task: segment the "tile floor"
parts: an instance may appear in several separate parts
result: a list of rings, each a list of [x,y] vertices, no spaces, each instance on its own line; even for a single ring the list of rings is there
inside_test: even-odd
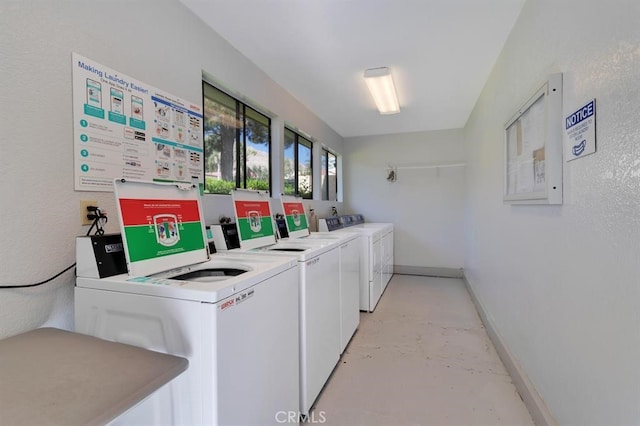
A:
[[[328,425],[456,425],[533,425],[532,420],[489,339],[462,280],[458,279],[400,275],[394,275],[374,313],[362,313],[359,327],[319,398],[307,422]]]

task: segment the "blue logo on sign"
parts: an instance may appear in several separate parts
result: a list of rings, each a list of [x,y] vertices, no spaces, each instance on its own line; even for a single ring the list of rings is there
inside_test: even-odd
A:
[[[595,111],[595,106],[594,101],[592,101],[576,111],[566,118],[565,127],[567,130],[572,127],[586,119],[594,115]]]
[[[582,140],[579,144],[573,146],[572,151],[572,152],[574,156],[578,156],[582,154],[584,151],[586,147],[586,140]]]

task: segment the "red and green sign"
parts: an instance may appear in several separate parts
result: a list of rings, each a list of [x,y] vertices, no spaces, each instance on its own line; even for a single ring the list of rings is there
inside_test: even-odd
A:
[[[282,202],[283,208],[286,219],[289,232],[304,230],[308,229],[308,226],[305,213],[304,212],[304,208],[302,202]]]
[[[237,217],[237,224],[241,240],[245,241],[257,238],[267,237],[274,235],[273,225],[269,203],[268,201],[244,201],[236,200],[235,205]]]
[[[202,223],[197,202],[196,200],[119,199],[120,207],[127,248],[130,262],[134,262],[203,249],[205,245],[202,228]]]

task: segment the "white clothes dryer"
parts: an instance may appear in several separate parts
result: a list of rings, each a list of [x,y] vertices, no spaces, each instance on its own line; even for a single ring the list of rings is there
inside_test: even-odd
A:
[[[361,249],[360,266],[361,270],[360,281],[360,310],[369,312],[373,312],[392,277],[394,260],[393,249],[393,223],[365,223],[362,215],[345,215],[338,217],[331,217],[319,220],[319,229],[324,232],[333,232],[337,233],[350,232],[358,232],[361,236]]]

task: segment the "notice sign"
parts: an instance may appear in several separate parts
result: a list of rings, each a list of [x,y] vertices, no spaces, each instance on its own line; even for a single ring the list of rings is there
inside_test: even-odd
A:
[[[113,191],[113,178],[151,181],[192,182],[195,177],[202,185],[204,178],[203,164],[202,109],[200,104],[187,101],[161,91],[147,84],[77,54],[72,53],[75,189],[91,191]]]
[[[566,135],[565,150],[567,161],[570,161],[596,152],[596,135],[595,131],[596,123],[596,115],[595,98],[565,118],[565,127]]]
[[[289,232],[304,230],[308,228],[306,217],[304,210],[303,204],[299,202],[282,202],[284,213],[286,220]]]

